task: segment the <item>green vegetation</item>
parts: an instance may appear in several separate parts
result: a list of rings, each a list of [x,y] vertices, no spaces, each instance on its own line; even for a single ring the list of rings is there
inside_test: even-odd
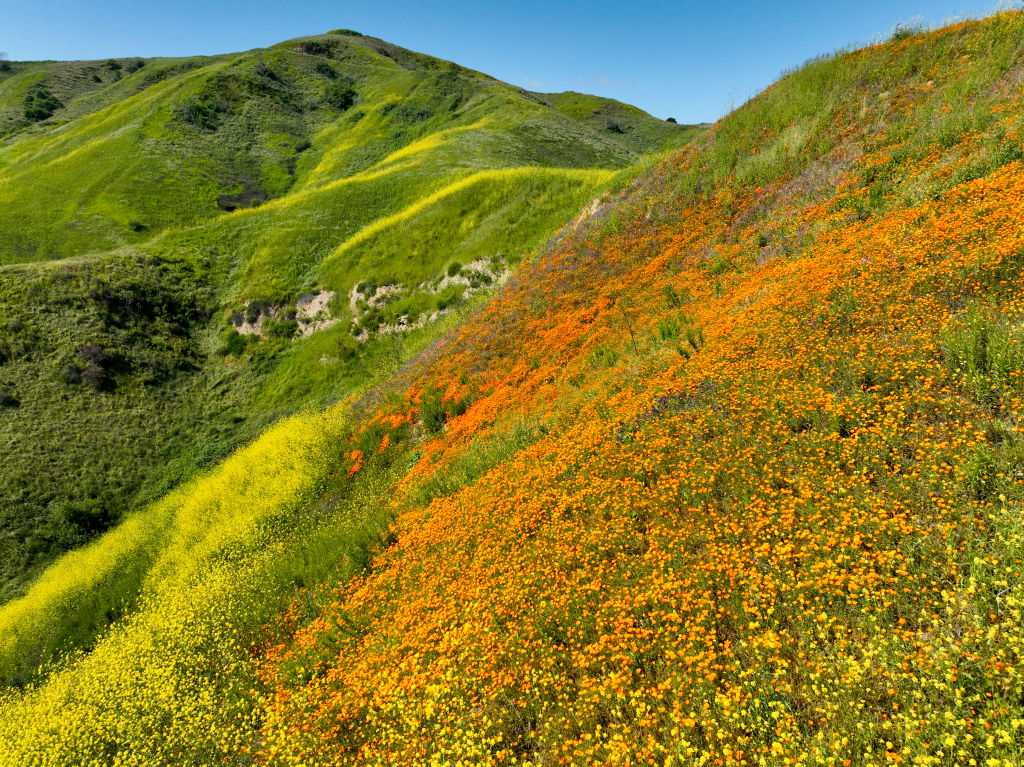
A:
[[[68,220],[48,229],[26,205],[23,248],[3,250],[0,271],[0,448],[14,457],[0,475],[10,566],[0,633],[0,764],[421,764],[425,759],[468,764],[1015,764],[1024,750],[1024,524],[1024,442],[1020,434],[1024,362],[1020,137],[1024,14],[1009,14],[810,63],[707,131],[677,128],[591,96],[525,94],[479,75],[345,30],[208,62],[97,65],[108,85],[85,90],[38,124],[13,126],[0,157],[0,180],[25,184],[45,170],[82,174],[110,162],[107,186],[47,190]],[[204,182],[190,207],[172,183],[158,217],[112,188],[155,189],[120,141],[165,163],[191,157]],[[15,65],[19,97],[58,65]],[[658,165],[639,153],[691,138],[693,142]],[[136,92],[103,105],[100,95],[135,79]],[[109,249],[93,254],[75,223]],[[481,308],[514,266],[503,293]]]
[[[212,58],[15,63],[0,81],[0,159],[0,393],[0,602],[19,594],[58,553],[83,544],[254,437],[274,421],[309,405],[324,406],[388,375],[476,304],[523,258],[649,152],[681,144],[692,134],[619,104],[584,96],[590,108],[611,110],[630,131],[611,134],[598,122],[463,68],[362,36],[334,33],[286,42],[267,50]],[[299,297],[334,293],[317,325],[296,316]],[[349,300],[359,283],[376,288]],[[243,320],[260,324],[259,335],[243,328]],[[447,272],[454,261],[466,266],[456,275]]]

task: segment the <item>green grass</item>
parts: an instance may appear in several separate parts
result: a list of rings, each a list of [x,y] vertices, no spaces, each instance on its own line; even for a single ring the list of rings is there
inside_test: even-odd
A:
[[[709,135],[707,150],[678,183],[685,192],[698,195],[723,183],[733,186],[763,185],[801,174],[813,161],[828,162],[830,153],[846,144],[873,151],[888,148],[893,151],[892,171],[935,150],[950,152],[964,135],[974,130],[987,135],[992,147],[973,172],[979,177],[1020,156],[1020,142],[1001,135],[990,108],[1002,97],[997,85],[1020,58],[1022,49],[1021,20],[1017,14],[1003,14],[988,20],[985,35],[977,35],[971,26],[957,26],[902,38],[897,46],[839,52],[813,60],[784,77],[721,121]],[[909,182],[905,177],[888,177],[881,168],[886,192],[894,194],[889,204],[917,202],[965,180],[965,175]],[[860,145],[862,131],[875,134],[868,146]],[[857,130],[836,130],[835,125],[844,125]],[[903,106],[902,99],[913,99],[910,107]],[[874,207],[883,203],[879,194]]]

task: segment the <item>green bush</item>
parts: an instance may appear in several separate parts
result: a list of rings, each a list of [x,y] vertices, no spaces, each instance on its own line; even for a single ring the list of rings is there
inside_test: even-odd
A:
[[[203,131],[214,132],[219,128],[224,114],[227,112],[227,107],[209,94],[203,94],[191,97],[184,102],[178,109],[178,116],[185,122]]]
[[[38,83],[27,91],[24,102],[24,114],[26,119],[33,122],[38,122],[49,118],[59,109],[63,107],[62,103],[54,97],[44,83]]]
[[[350,82],[345,79],[340,78],[332,80],[326,87],[324,94],[324,102],[328,105],[340,111],[347,111],[355,102],[358,95],[352,86]]]
[[[222,337],[222,345],[220,351],[221,355],[239,356],[243,354],[247,347],[247,337],[240,334],[233,327],[227,329]]]

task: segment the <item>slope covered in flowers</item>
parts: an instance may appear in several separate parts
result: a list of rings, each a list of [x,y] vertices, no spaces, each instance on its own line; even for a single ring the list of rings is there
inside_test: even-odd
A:
[[[172,589],[157,591],[84,654],[0,701],[0,764],[655,764],[1016,765],[1024,758],[1024,525],[1024,439],[1019,432],[1024,384],[1024,15],[1003,14],[817,61],[781,81],[618,195],[602,198],[457,330],[348,410],[346,424],[317,432],[307,494],[275,508],[275,536],[217,548]],[[393,520],[372,563],[362,564],[381,518]],[[245,490],[228,507],[244,519]],[[254,493],[269,477],[253,466]]]
[[[270,692],[261,753],[272,764],[1017,764],[1024,753],[1021,488],[1024,448],[1018,429],[1024,388],[1024,166],[1021,159],[1021,16],[1003,15],[812,64],[720,124],[707,144],[663,166],[578,237],[543,257],[414,375],[407,402],[446,422],[405,479],[395,541],[368,574],[338,588],[333,605],[271,650],[261,672]],[[477,455],[525,428],[532,443],[492,466]],[[815,113],[799,114],[802,89]]]

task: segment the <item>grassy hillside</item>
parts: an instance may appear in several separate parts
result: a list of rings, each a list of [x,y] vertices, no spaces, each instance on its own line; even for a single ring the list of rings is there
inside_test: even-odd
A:
[[[385,376],[507,276],[518,262],[649,153],[684,143],[694,133],[600,98],[587,103],[594,113],[606,108],[616,115],[614,126],[578,111],[572,114],[484,75],[353,33],[336,32],[242,54],[200,59],[14,63],[0,77],[0,242],[0,469],[0,601],[19,593],[54,555],[81,544],[259,433],[266,425],[309,404],[321,406]],[[46,112],[39,87],[54,99]]]
[[[378,386],[326,413],[288,420],[218,467],[51,568],[24,597],[0,608],[0,668],[10,689],[0,701],[0,764],[762,764],[767,765],[1018,764],[1024,754],[1024,533],[1024,442],[1019,430],[1024,394],[1024,95],[1024,14],[1008,13],[818,60],[787,76],[680,150],[620,187],[518,269],[498,293]],[[339,241],[318,265],[354,258],[385,232],[371,224]],[[387,214],[400,222],[419,215],[414,203]],[[90,648],[51,666],[63,648]],[[460,199],[441,185],[432,194]]]

